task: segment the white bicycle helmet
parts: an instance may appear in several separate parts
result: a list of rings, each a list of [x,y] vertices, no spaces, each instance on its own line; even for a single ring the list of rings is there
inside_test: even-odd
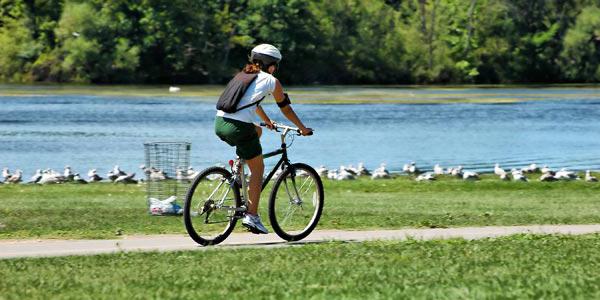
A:
[[[267,67],[274,64],[278,64],[281,60],[282,56],[280,52],[277,48],[272,45],[268,44],[260,44],[253,48],[251,52],[250,59],[251,62],[257,61],[261,62],[263,66]]]

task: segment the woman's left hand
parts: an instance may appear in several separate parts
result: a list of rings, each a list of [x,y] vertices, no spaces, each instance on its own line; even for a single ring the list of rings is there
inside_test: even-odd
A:
[[[300,130],[300,134],[303,136],[308,136],[313,134],[313,130],[312,128],[308,128],[304,127],[304,128]]]

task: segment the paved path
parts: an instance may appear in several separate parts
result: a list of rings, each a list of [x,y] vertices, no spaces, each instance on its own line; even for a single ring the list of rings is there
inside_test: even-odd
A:
[[[476,239],[527,233],[534,234],[584,234],[600,232],[600,223],[591,225],[551,225],[507,226],[472,227],[437,229],[413,229],[357,231],[327,230],[314,231],[311,235],[301,242],[287,243],[274,234],[262,235],[256,235],[248,233],[234,233],[220,245],[208,248],[263,247],[276,247],[331,241],[402,240],[410,238],[427,240],[455,238]],[[14,240],[0,241],[0,259],[20,257],[60,256],[75,255],[89,255],[122,251],[157,251],[196,250],[209,249],[196,245],[187,235],[154,235],[150,236],[134,236],[111,240]]]

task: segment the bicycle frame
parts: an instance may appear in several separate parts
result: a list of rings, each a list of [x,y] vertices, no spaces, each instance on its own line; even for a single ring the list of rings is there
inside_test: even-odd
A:
[[[291,167],[291,164],[287,155],[287,146],[285,138],[292,129],[286,128],[281,134],[281,147],[278,149],[263,155],[263,159],[269,158],[274,156],[281,155],[281,157],[274,167],[264,179],[262,183],[261,190],[262,191],[265,189],[268,183],[273,177],[279,168],[283,165],[287,167]],[[242,195],[244,204],[247,204],[248,200],[248,195],[247,182],[246,184],[244,165],[245,167],[245,161],[239,158],[237,166],[237,169],[239,173],[241,183]]]

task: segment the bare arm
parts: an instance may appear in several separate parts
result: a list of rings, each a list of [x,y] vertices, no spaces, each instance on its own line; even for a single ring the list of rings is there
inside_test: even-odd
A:
[[[305,126],[296,114],[292,108],[290,104],[286,106],[280,108],[280,109],[286,118],[296,125],[300,130],[303,135],[309,135],[313,129],[305,127]],[[277,79],[275,89],[273,93],[275,99],[277,103],[283,102],[285,98],[281,84]]]
[[[262,106],[258,105],[255,111],[265,124],[266,124],[267,128],[272,129],[273,127],[273,125],[270,119],[267,115],[265,111],[263,110]]]

